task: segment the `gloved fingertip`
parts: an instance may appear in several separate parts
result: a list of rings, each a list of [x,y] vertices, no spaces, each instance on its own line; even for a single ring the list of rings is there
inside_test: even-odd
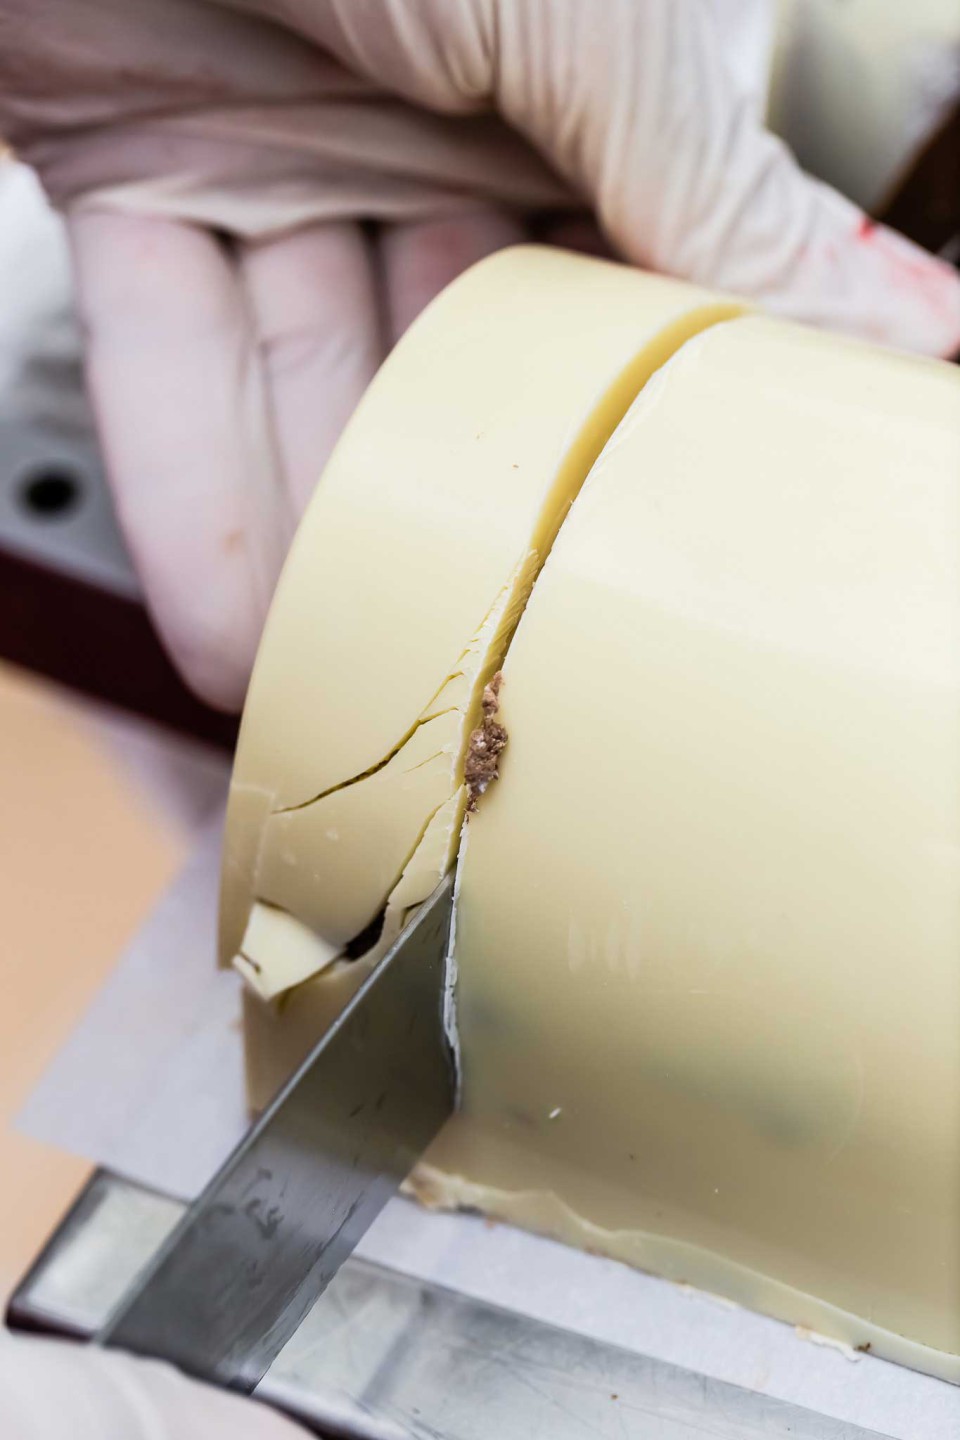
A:
[[[952,266],[843,202],[843,208],[831,207],[831,223],[816,227],[813,240],[803,247],[781,290],[770,299],[771,309],[893,347],[933,357],[952,358],[960,349],[960,275]]]
[[[238,715],[242,710],[252,668],[253,652],[249,655],[236,653],[235,646],[225,653],[224,647],[213,642],[204,644],[204,637],[193,634],[187,639],[181,638],[166,647],[174,665],[189,690],[198,698],[211,708],[229,715]]]

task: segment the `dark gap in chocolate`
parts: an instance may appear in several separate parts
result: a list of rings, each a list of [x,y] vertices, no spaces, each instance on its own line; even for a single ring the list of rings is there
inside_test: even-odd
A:
[[[933,253],[941,252],[960,232],[960,102],[957,103],[897,181],[892,192],[878,208],[875,218],[899,231]]]
[[[384,907],[362,931],[345,946],[340,958],[349,961],[355,961],[367,953],[379,940],[385,923],[386,907]]]

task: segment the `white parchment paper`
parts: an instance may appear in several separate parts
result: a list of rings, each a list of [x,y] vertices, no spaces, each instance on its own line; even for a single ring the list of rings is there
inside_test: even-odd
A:
[[[239,982],[232,972],[217,972],[213,959],[220,825],[207,828],[190,863],[129,949],[22,1111],[19,1124],[27,1133],[186,1199],[197,1192],[245,1130],[239,1021]],[[792,1328],[617,1264],[475,1217],[426,1213],[410,1201],[391,1202],[358,1249],[368,1259],[567,1328],[847,1420],[900,1440],[943,1440],[960,1435],[960,1390],[866,1355],[853,1358],[799,1336]]]

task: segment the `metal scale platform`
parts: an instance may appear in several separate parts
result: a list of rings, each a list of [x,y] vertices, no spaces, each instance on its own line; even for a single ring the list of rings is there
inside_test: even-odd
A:
[[[357,1259],[349,1260],[267,1373],[255,1394],[324,1436],[374,1440],[583,1440],[586,1435],[608,1440],[883,1440],[875,1432],[572,1333]],[[182,1215],[182,1203],[98,1170],[15,1293],[7,1316],[11,1327],[88,1340]]]

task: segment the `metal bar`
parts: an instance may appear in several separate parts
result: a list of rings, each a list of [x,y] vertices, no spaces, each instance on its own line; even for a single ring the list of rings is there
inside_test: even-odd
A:
[[[361,1440],[568,1440],[746,1440],[884,1440],[877,1433],[583,1337],[352,1258],[345,1265],[256,1389],[257,1395],[322,1434]],[[17,1291],[8,1317],[12,1325],[92,1336],[111,1305],[145,1265],[182,1205],[101,1171]]]
[[[144,1270],[187,1210],[183,1202],[126,1180],[107,1171],[97,1169],[13,1293],[4,1318],[10,1329],[31,1330],[90,1340]]]
[[[0,414],[0,656],[78,690],[224,748],[234,748],[237,720],[207,706],[188,691],[159,641],[118,533],[101,463],[92,441],[69,426],[59,427]],[[60,486],[64,509],[31,508],[31,496],[49,494],[50,485]]]

